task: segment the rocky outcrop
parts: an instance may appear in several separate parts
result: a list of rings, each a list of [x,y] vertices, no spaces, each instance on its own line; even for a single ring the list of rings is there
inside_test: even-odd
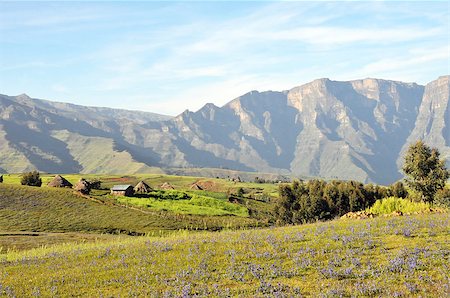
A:
[[[436,80],[426,85],[422,101],[420,105],[418,116],[415,123],[414,129],[406,141],[402,151],[405,151],[410,144],[420,139],[430,146],[439,148],[443,158],[447,159],[447,165],[450,166],[450,76],[441,76]],[[398,164],[402,165],[402,160],[399,158]]]
[[[388,184],[402,177],[401,169],[402,155],[409,144],[419,139],[439,149],[444,157],[450,160],[450,131],[449,76],[444,76],[424,86],[416,84],[370,78],[345,82],[319,79],[283,92],[270,91],[264,92],[252,91],[233,100],[221,108],[209,103],[196,112],[186,111],[173,118],[148,113],[78,106],[32,99],[24,95],[14,97],[0,96],[0,168],[8,172],[18,172],[34,168],[49,172],[98,172],[131,173],[156,171],[156,167],[169,168],[214,168],[275,173],[280,175],[311,176],[332,179],[347,179]]]

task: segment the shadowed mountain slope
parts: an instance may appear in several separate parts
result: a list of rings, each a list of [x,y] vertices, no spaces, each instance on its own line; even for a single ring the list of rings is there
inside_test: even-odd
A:
[[[281,92],[270,91],[262,92],[252,91],[233,100],[221,108],[209,103],[196,112],[186,111],[174,118],[149,113],[79,106],[33,99],[23,95],[14,97],[0,96],[0,168],[9,172],[18,172],[33,168],[48,172],[129,173],[156,171],[155,167],[212,167],[239,170],[357,180],[387,184],[401,178],[401,155],[410,143],[422,139],[441,150],[445,158],[450,159],[450,131],[449,76],[444,76],[424,86],[416,84],[376,79],[367,79],[344,82],[321,79]]]

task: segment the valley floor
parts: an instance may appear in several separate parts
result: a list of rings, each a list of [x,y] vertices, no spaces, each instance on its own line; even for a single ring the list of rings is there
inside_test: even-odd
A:
[[[361,220],[340,220],[299,226],[253,230],[191,233],[186,231],[164,237],[137,237],[115,238],[99,242],[68,244],[0,254],[0,295],[14,297],[47,296],[64,297],[71,296],[94,297],[189,297],[193,296],[208,297],[297,297],[301,296],[344,297],[378,296],[393,297],[448,297],[450,293],[450,280],[448,276],[450,260],[449,214],[428,214],[423,215]]]

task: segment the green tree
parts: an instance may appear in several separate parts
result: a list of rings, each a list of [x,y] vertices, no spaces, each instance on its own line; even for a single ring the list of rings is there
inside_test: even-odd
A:
[[[390,185],[389,188],[389,192],[390,196],[392,196],[400,198],[406,198],[408,195],[408,193],[404,185],[401,181],[397,181],[396,183]]]
[[[42,185],[42,181],[40,177],[40,175],[38,171],[31,171],[33,172],[29,172],[22,175],[21,179],[21,183],[22,185],[35,186],[39,187]]]
[[[414,144],[410,145],[404,158],[403,172],[405,173],[407,177],[406,182],[409,187],[415,191],[418,192],[422,199],[427,202],[432,202],[437,191],[445,186],[445,184],[450,175],[449,171],[446,169],[444,160],[439,159],[440,155],[439,151],[435,148],[431,148],[422,141],[418,141]]]
[[[275,215],[279,224],[289,224],[293,223],[293,208],[296,199],[293,193],[292,189],[290,185],[279,185],[279,193],[280,195],[275,207]]]

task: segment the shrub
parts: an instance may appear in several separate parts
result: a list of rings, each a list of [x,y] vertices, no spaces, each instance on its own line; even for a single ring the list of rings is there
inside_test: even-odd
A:
[[[437,191],[435,196],[434,203],[436,205],[440,207],[449,208],[450,208],[450,188],[445,188]]]
[[[99,180],[92,180],[94,181],[89,181],[90,187],[92,189],[101,189],[101,181]]]
[[[430,211],[430,204],[423,202],[414,202],[407,199],[400,198],[396,197],[390,197],[381,200],[377,200],[372,207],[367,209],[367,212],[379,215],[382,214],[390,214],[396,211],[399,211],[403,213],[421,213]]]
[[[191,196],[184,192],[175,190],[156,190],[149,193],[149,197],[150,197],[161,200],[188,200],[192,197]]]
[[[21,180],[21,184],[24,185],[40,187],[42,185],[42,181],[40,177],[40,175],[38,171],[31,171],[33,172],[29,172],[22,175]]]

